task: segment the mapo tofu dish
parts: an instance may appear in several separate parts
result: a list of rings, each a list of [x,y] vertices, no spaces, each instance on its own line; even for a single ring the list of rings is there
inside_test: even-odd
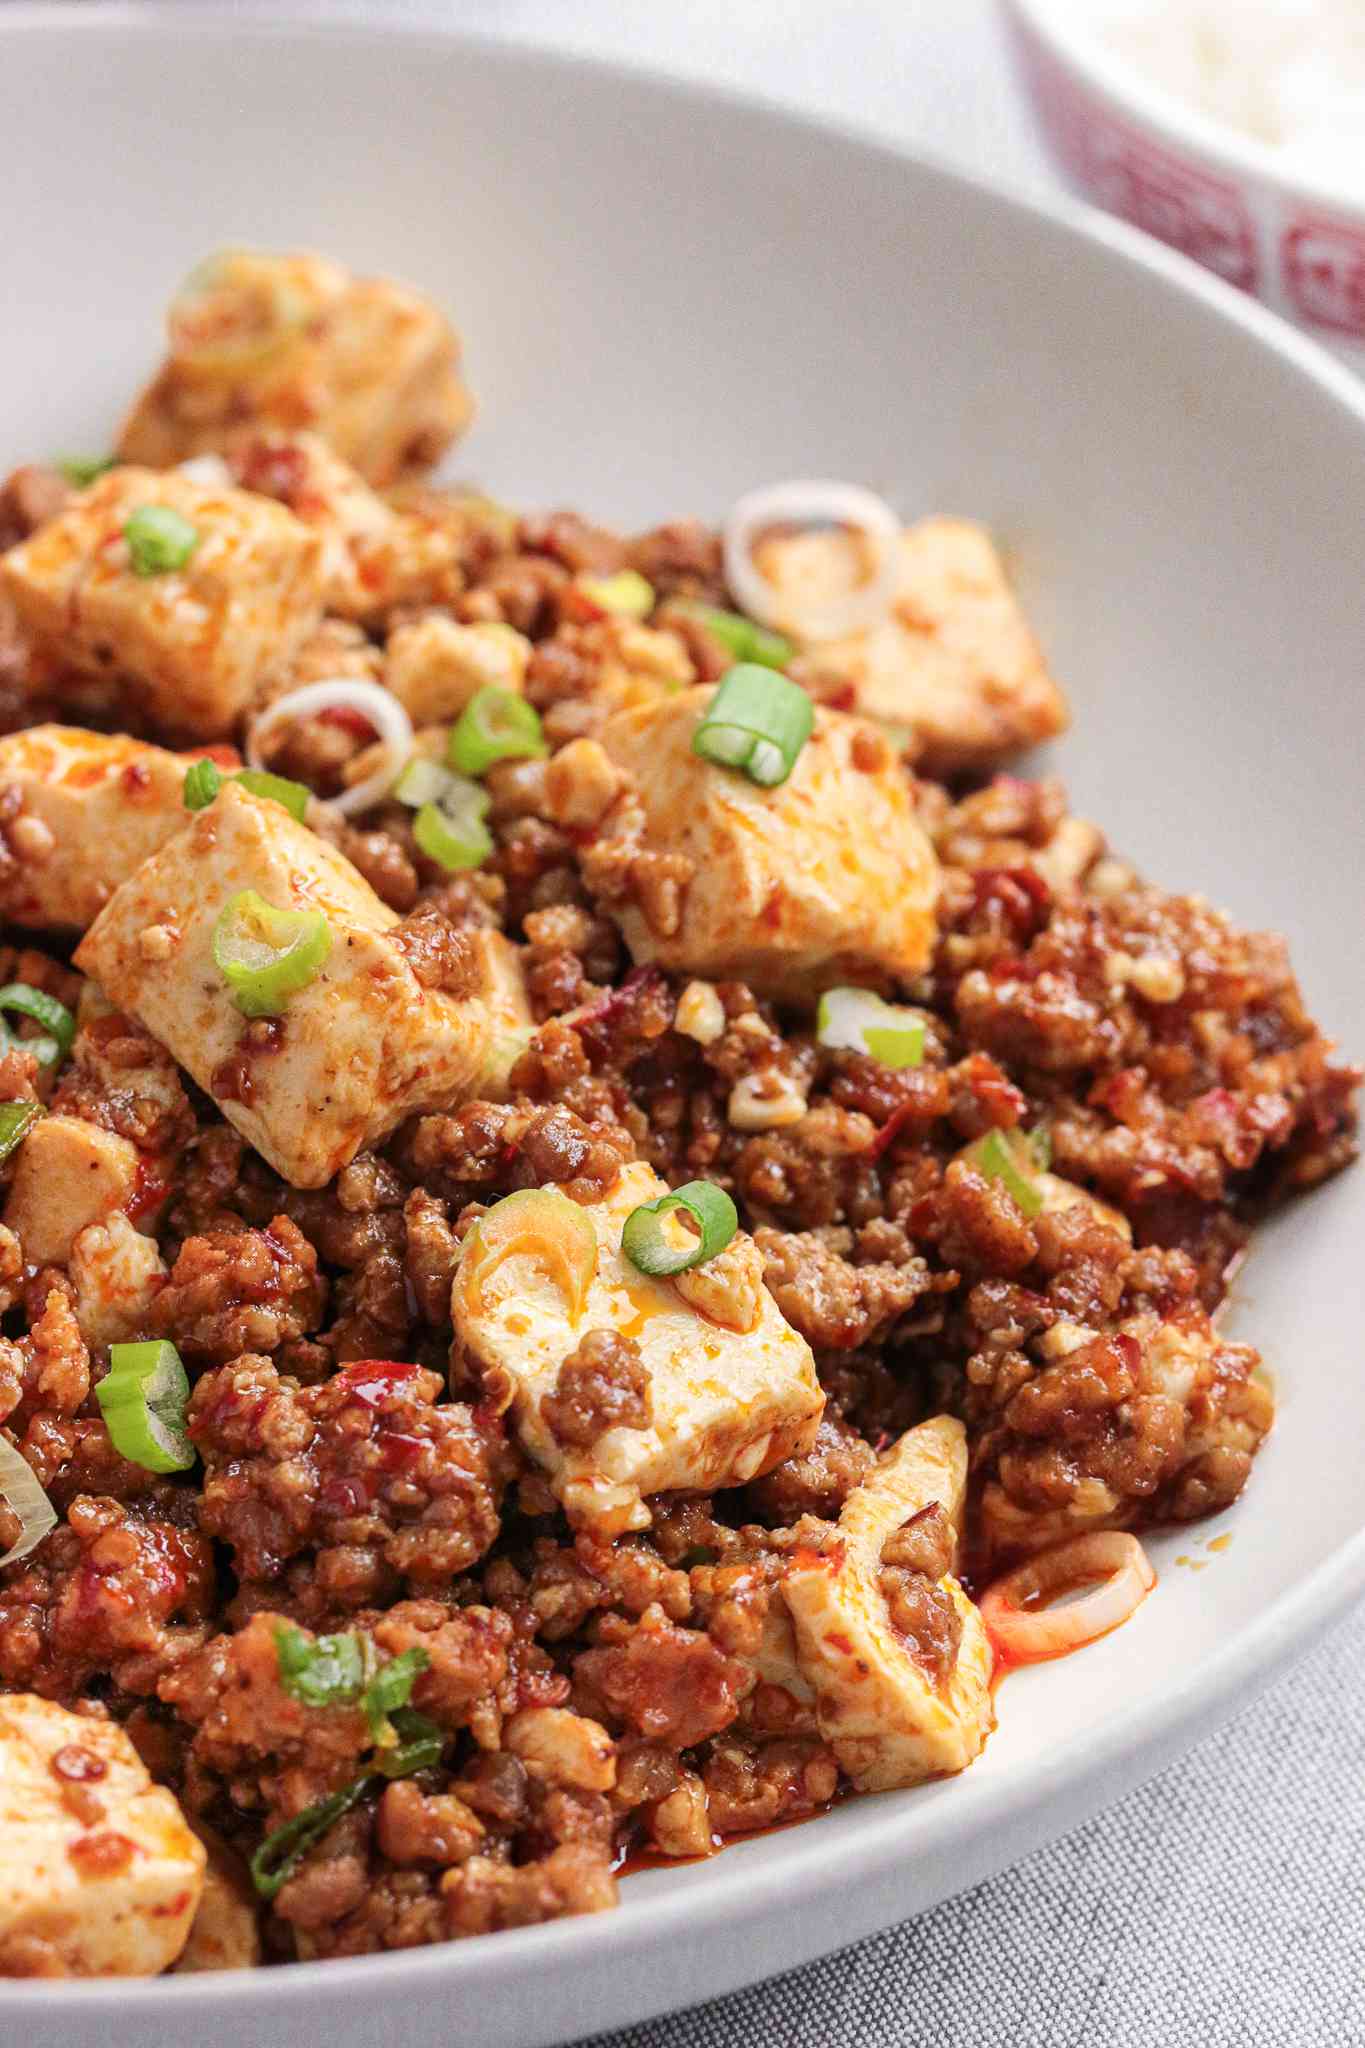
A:
[[[202,265],[171,304],[167,355],[102,459],[29,464],[0,488],[0,1974],[23,1977],[159,1974],[388,1951],[610,1908],[631,1858],[698,1859],[741,1836],[970,1766],[990,1736],[1001,1670],[1088,1644],[1134,1612],[1154,1583],[1141,1533],[1227,1508],[1245,1487],[1274,1410],[1256,1350],[1221,1333],[1217,1313],[1254,1219],[1350,1160],[1357,1081],[1306,1013],[1282,940],[1144,881],[1052,780],[1009,768],[1069,716],[988,534],[957,516],[900,517],[854,483],[796,482],[753,492],[715,530],[688,517],[625,536],[576,511],[525,512],[431,475],[472,415],[454,330],[424,297],[317,257],[232,250]]]

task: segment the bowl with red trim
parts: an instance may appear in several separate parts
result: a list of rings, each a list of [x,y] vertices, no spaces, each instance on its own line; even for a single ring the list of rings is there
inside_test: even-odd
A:
[[[207,247],[249,239],[329,250],[360,269],[412,278],[450,310],[465,334],[480,411],[459,470],[520,505],[570,504],[625,526],[692,512],[716,520],[749,491],[780,476],[840,477],[875,489],[904,516],[955,511],[991,525],[1074,709],[1074,730],[1053,754],[1074,803],[1161,884],[1200,889],[1244,924],[1287,931],[1311,1010],[1350,1044],[1365,1011],[1356,868],[1365,604],[1356,515],[1365,498],[1365,386],[1253,301],[1104,214],[1021,203],[897,151],[729,94],[478,38],[407,12],[387,20],[218,7],[32,7],[0,7],[0,143],[7,174],[6,320],[0,332],[0,436],[8,461],[102,445],[156,352],[166,290]],[[913,1914],[1055,1837],[1165,1764],[1289,1666],[1365,1586],[1359,1474],[1365,1462],[1365,1386],[1353,1298],[1365,1225],[1365,1175],[1345,1173],[1273,1222],[1239,1280],[1231,1327],[1263,1348],[1277,1381],[1280,1417],[1241,1502],[1211,1522],[1151,1542],[1158,1583],[1132,1620],[1080,1654],[1010,1675],[985,1755],[959,1778],[846,1801],[808,1824],[739,1843],[710,1860],[628,1876],[617,1911],[394,1954],[141,1982],[0,1983],[0,2039],[34,2048],[104,2048],[115,2033],[150,2048],[221,2036],[242,2048],[437,2045],[471,2031],[485,2048],[538,2048],[720,1994]],[[70,137],[53,147],[52,108],[77,110]]]
[[[1298,169],[1281,151],[1198,110],[1143,75],[1098,33],[1097,12],[1066,0],[1000,0],[1017,70],[1044,143],[1062,176],[1082,197],[1159,238],[1275,310],[1360,370],[1365,371],[1365,204],[1318,169]]]

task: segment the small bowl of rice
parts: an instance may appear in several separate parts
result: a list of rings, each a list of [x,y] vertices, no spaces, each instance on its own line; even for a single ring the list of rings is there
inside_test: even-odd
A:
[[[1085,198],[1145,229],[1259,298],[1365,372],[1365,0],[1001,0],[1018,67],[1045,144],[1062,174]]]

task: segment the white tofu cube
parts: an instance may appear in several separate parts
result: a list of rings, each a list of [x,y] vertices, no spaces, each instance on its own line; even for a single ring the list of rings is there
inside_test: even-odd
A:
[[[125,1732],[115,1722],[78,1716],[42,1697],[0,1694],[0,1974],[7,1948],[28,1942],[45,1945],[68,1974],[81,1977],[156,1975],[173,1963],[184,1946],[202,1893],[206,1855],[170,1792],[155,1785]]]
[[[225,455],[235,483],[279,502],[319,536],[324,548],[325,603],[328,613],[359,622],[380,620],[393,606],[449,603],[465,589],[465,578],[460,559],[462,534],[456,522],[395,510],[317,435],[254,434],[234,441]]]
[[[45,724],[0,737],[0,788],[20,790],[24,808],[6,830],[14,865],[0,868],[0,915],[25,926],[55,930],[86,929],[118,885],[189,820],[182,800],[187,758],[122,736]]]
[[[512,627],[495,621],[468,625],[436,613],[396,627],[387,642],[384,681],[394,696],[405,706],[416,727],[453,722],[480,688],[491,686],[522,694],[532,644]]]
[[[823,1551],[796,1552],[781,1589],[794,1626],[799,1669],[815,1692],[818,1726],[851,1781],[860,1790],[888,1790],[964,1769],[980,1751],[994,1721],[991,1693],[992,1655],[979,1613],[952,1576],[942,1579],[961,1620],[961,1637],[952,1670],[942,1686],[935,1686],[895,1626],[879,1583],[882,1551],[887,1539],[917,1512],[937,1501],[959,1526],[967,1471],[965,1433],[957,1420],[939,1416],[904,1435],[864,1483],[849,1494],[839,1517],[838,1540]]]
[[[35,1122],[17,1153],[3,1219],[19,1238],[28,1264],[66,1266],[76,1238],[90,1226],[101,1223],[139,1198],[141,1156],[130,1140],[74,1116],[54,1113]]]
[[[370,482],[383,486],[409,469],[430,467],[468,423],[474,407],[459,377],[460,343],[448,321],[426,298],[391,280],[357,278],[342,266],[311,253],[278,254],[234,248],[209,259],[192,275],[170,309],[168,359],[126,419],[117,444],[123,460],[162,466],[221,447],[241,425],[317,432]]]
[[[983,528],[964,520],[936,517],[912,525],[902,534],[897,589],[892,614],[883,624],[840,640],[809,643],[792,671],[800,677],[851,685],[854,710],[896,728],[929,774],[988,768],[1010,754],[1062,732],[1069,721],[1068,708],[1011,589],[993,540]],[[764,541],[758,555],[765,576],[797,601],[826,600],[855,584],[863,564],[846,535],[824,532]]]
[[[468,1239],[451,1298],[456,1337],[483,1372],[491,1395],[505,1404],[522,1445],[546,1472],[572,1520],[607,1536],[649,1525],[643,1495],[668,1490],[705,1491],[744,1483],[811,1445],[824,1404],[809,1347],[786,1322],[761,1281],[761,1260],[751,1239],[739,1234],[726,1254],[730,1298],[742,1302],[741,1329],[716,1319],[705,1269],[670,1280],[645,1277],[620,1251],[623,1225],[633,1209],[667,1192],[666,1184],[645,1164],[627,1165],[607,1199],[583,1207],[597,1240],[596,1270],[577,1313],[535,1248],[517,1249],[476,1285],[471,1276],[478,1238]],[[651,1420],[644,1428],[612,1427],[587,1446],[563,1444],[541,1411],[543,1398],[555,1392],[561,1366],[590,1332],[606,1330],[634,1341],[649,1388]]]
[[[89,1224],[72,1240],[69,1257],[69,1275],[75,1290],[74,1313],[82,1336],[88,1345],[105,1346],[131,1338],[145,1323],[151,1306],[168,1274],[154,1238],[138,1231],[125,1213],[116,1210],[103,1221]]]
[[[116,892],[79,947],[78,960],[112,999],[166,1046],[256,1149],[295,1187],[321,1187],[363,1147],[378,1143],[413,1111],[448,1107],[479,1088],[493,1033],[494,1007],[482,985],[461,999],[425,987],[393,931],[400,921],[337,850],[271,803],[229,782],[210,805]],[[212,955],[216,919],[232,897],[250,888],[279,910],[323,912],[331,929],[330,951],[313,981],[289,997],[285,1014],[265,1025],[247,1023]]]
[[[704,761],[692,752],[692,739],[712,693],[702,687],[611,717],[598,736],[610,759],[631,778],[643,816],[640,851],[681,857],[685,865],[674,896],[657,896],[630,877],[624,902],[612,905],[634,958],[711,979],[742,978],[764,993],[809,999],[816,988],[871,977],[895,981],[915,976],[927,963],[936,932],[937,860],[915,812],[910,781],[887,743],[872,729],[837,712],[817,711],[813,730],[786,782],[765,790],[739,772]],[[632,830],[629,793],[606,820],[606,837]]]
[[[64,513],[0,558],[0,581],[32,641],[75,671],[119,679],[131,706],[169,733],[204,739],[226,735],[264,678],[286,667],[296,649],[317,624],[322,606],[322,539],[283,507],[254,493],[205,485],[175,471],[115,469],[73,500]],[[189,522],[199,540],[183,567],[149,575],[135,573],[123,531],[132,513],[146,506],[166,506]]]

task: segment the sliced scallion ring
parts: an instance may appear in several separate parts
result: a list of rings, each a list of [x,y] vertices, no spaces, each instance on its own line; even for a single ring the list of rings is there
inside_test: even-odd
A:
[[[55,466],[63,479],[75,489],[85,489],[115,467],[116,460],[113,456],[97,457],[65,456],[57,459]]]
[[[204,808],[216,798],[225,780],[237,782],[254,795],[277,802],[298,822],[304,823],[311,794],[305,784],[262,770],[243,769],[226,777],[212,760],[206,757],[192,763],[186,774],[183,789],[183,800],[186,808],[194,812]]]
[[[25,1040],[17,1039],[3,1026],[5,1044],[21,1044],[25,1050],[32,1052],[42,1066],[49,1067],[58,1063],[70,1049],[75,1034],[76,1019],[67,1006],[46,992],[26,983],[16,982],[0,987],[0,1013],[13,1012],[24,1015],[41,1025],[45,1035]]]
[[[636,570],[627,568],[610,575],[597,577],[581,575],[576,578],[576,585],[592,602],[606,612],[637,619],[646,619],[655,606],[655,590],[648,580]]]
[[[250,1018],[282,1015],[291,997],[315,980],[329,955],[332,933],[326,917],[322,911],[295,911],[276,908],[250,888],[233,895],[221,911],[214,927],[212,947],[214,961],[229,987],[238,1010]]]
[[[4,1434],[0,1431],[0,1499],[18,1518],[21,1532],[0,1558],[0,1568],[15,1563],[29,1554],[56,1525],[57,1515],[32,1469]]]
[[[19,1146],[41,1114],[41,1106],[35,1101],[10,1101],[0,1105],[0,1165],[6,1163]]]
[[[248,761],[253,770],[265,768],[261,750],[266,739],[282,722],[339,711],[358,713],[373,729],[383,745],[383,759],[377,770],[329,801],[333,810],[347,817],[368,809],[389,793],[395,778],[411,754],[414,735],[410,716],[396,697],[377,683],[348,676],[308,683],[273,700],[258,717],[247,738]]]
[[[654,1277],[668,1277],[701,1265],[718,1254],[733,1238],[738,1227],[738,1214],[730,1195],[713,1183],[699,1179],[632,1211],[626,1219],[622,1235],[621,1251],[639,1271]],[[670,1229],[667,1219],[681,1210],[696,1225],[696,1238],[685,1238],[675,1225]]]
[[[449,872],[479,867],[493,850],[493,841],[484,821],[489,804],[487,794],[462,778],[452,778],[452,787],[439,800],[422,804],[413,822],[413,837],[421,851]]]
[[[737,663],[751,663],[782,670],[794,659],[797,650],[789,639],[738,613],[698,603],[687,602],[677,607],[699,621],[726,649]]]
[[[188,1378],[175,1346],[165,1340],[117,1344],[110,1347],[110,1372],[94,1389],[113,1445],[122,1457],[150,1472],[165,1473],[188,1469],[197,1457],[184,1426],[189,1394]]]
[[[438,802],[450,787],[453,778],[450,772],[428,756],[416,755],[408,762],[394,786],[392,793],[395,799],[410,808],[417,809],[429,802]]]
[[[922,1065],[926,1039],[925,1020],[912,1010],[890,1004],[872,991],[851,987],[837,987],[820,996],[817,1014],[817,1041],[828,1049],[846,1049],[865,1053],[891,1070]]]
[[[279,1624],[274,1630],[280,1687],[293,1698],[314,1707],[347,1704],[360,1698],[374,1656],[370,1639],[355,1632],[310,1637],[291,1624]]]
[[[1031,1171],[1037,1171],[1037,1164],[1024,1133],[991,1130],[970,1149],[969,1156],[982,1173],[1001,1182],[1024,1215],[1031,1218],[1041,1213],[1044,1205],[1044,1196],[1031,1177]]]
[[[128,550],[129,565],[136,576],[144,579],[177,572],[185,568],[199,547],[202,537],[198,529],[171,505],[145,504],[136,508],[125,521],[122,531]]]
[[[709,762],[739,770],[764,789],[778,786],[787,779],[813,728],[813,705],[807,693],[797,684],[772,669],[756,664],[743,663],[731,668],[721,680],[692,738],[692,752]]]
[[[414,1646],[392,1658],[375,1674],[366,1687],[362,1702],[373,1740],[379,1747],[390,1747],[399,1739],[391,1717],[408,1707],[416,1679],[430,1666],[429,1654],[419,1646]]]
[[[470,699],[448,736],[447,760],[451,769],[465,776],[480,777],[501,760],[545,757],[549,752],[535,708],[515,692],[487,684]]]
[[[875,626],[888,616],[895,595],[901,528],[897,516],[885,502],[869,490],[832,480],[799,480],[758,490],[737,501],[722,530],[726,583],[746,614],[766,625],[805,642],[834,639]],[[779,593],[760,572],[753,559],[753,547],[764,533],[780,527],[822,527],[855,529],[869,547],[873,563],[871,577],[833,600],[802,606]]]

